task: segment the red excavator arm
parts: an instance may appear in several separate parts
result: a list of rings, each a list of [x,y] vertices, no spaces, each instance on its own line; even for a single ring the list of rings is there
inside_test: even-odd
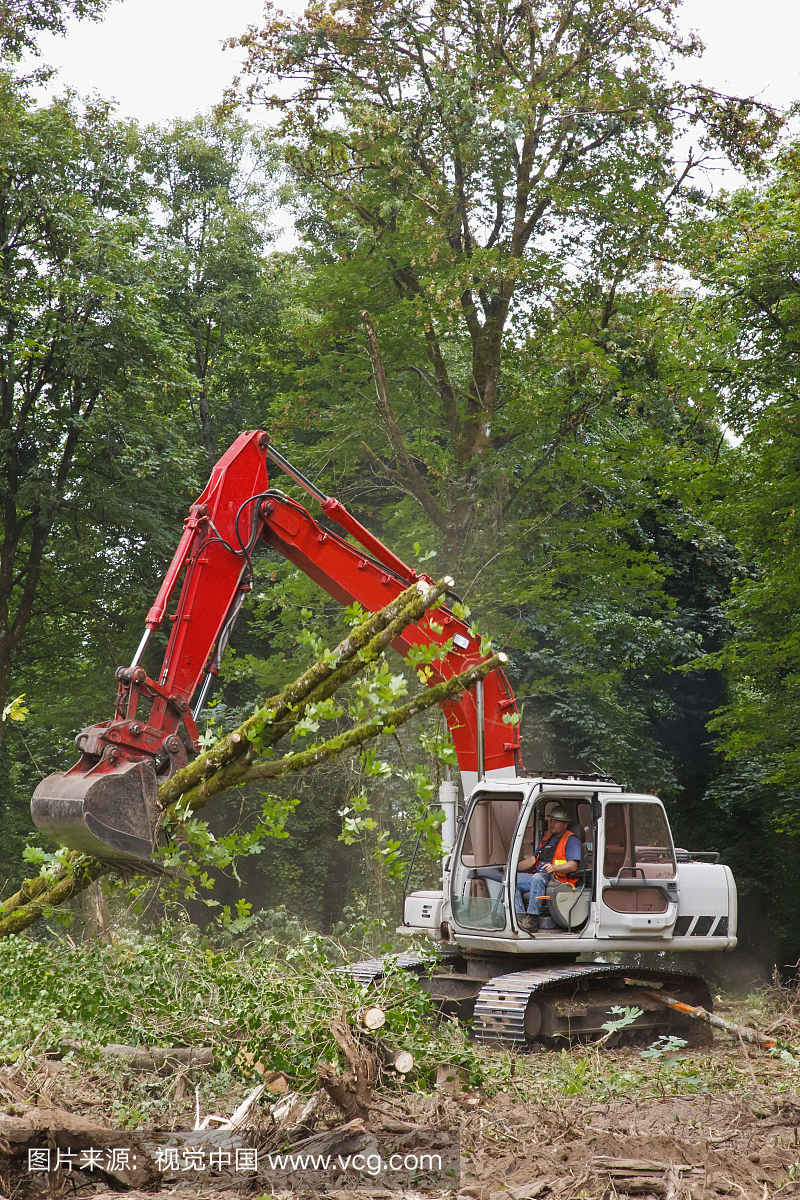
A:
[[[146,621],[146,631],[130,666],[117,669],[119,687],[114,718],[82,730],[76,740],[82,759],[66,772],[51,775],[36,788],[31,807],[35,824],[59,842],[112,861],[142,864],[153,851],[159,821],[158,780],[178,770],[199,748],[195,721],[220,662],[244,596],[252,584],[252,552],[260,539],[297,566],[343,605],[356,601],[367,611],[377,611],[417,580],[432,580],[408,567],[366,529],[338,501],[323,494],[271,448],[265,432],[242,433],[216,465],[206,488],[191,509],[177,550]],[[499,668],[478,688],[443,704],[466,788],[480,771],[513,776],[521,765],[518,728],[502,718],[517,711],[513,693]],[[442,645],[442,658],[434,662],[430,685],[457,674],[485,658],[468,626],[445,606],[436,610],[433,625],[427,616],[404,631],[392,644],[404,656],[415,646]],[[361,549],[319,524],[304,507],[268,485],[268,457],[319,501],[324,513],[360,543]],[[157,680],[149,678],[139,663],[151,633],[161,627],[181,573],[183,577],[164,660]],[[189,705],[204,673],[206,678],[192,712]],[[138,708],[143,699],[151,704],[146,720]]]

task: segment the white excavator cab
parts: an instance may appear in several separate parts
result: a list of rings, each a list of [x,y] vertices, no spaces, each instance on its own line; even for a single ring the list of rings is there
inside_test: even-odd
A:
[[[541,778],[480,781],[468,800],[444,866],[442,892],[413,893],[405,898],[402,934],[425,932],[432,941],[466,949],[521,954],[576,954],[606,950],[729,950],[735,947],[736,897],[731,872],[714,855],[675,850],[663,802],[651,795],[629,793],[611,781]],[[547,890],[539,930],[532,934],[520,929],[515,903],[517,864],[531,857],[547,829],[547,815],[555,806],[566,809],[571,818],[569,828],[582,844],[580,866],[569,882],[552,881]]]

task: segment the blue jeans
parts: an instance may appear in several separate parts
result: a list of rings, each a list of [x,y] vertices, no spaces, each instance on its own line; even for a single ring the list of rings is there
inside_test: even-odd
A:
[[[518,914],[526,913],[535,915],[539,915],[539,901],[545,894],[546,889],[552,877],[544,872],[533,874],[521,872],[517,874],[517,884],[515,896],[515,909]],[[527,908],[524,903],[524,896],[527,896]]]

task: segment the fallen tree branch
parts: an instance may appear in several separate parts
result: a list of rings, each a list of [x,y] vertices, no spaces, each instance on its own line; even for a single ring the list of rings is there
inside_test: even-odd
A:
[[[659,1001],[671,1009],[720,1029],[743,1041],[773,1049],[777,1047],[776,1040],[748,1027],[739,1025],[710,1012],[701,1006],[692,1006],[667,995],[648,990],[645,994]]]
[[[66,870],[57,877],[43,875],[32,881],[26,881],[21,892],[30,883],[36,884],[35,899],[16,905],[0,918],[0,938],[21,932],[40,919],[49,910],[65,903],[91,885],[94,881],[112,870],[111,864],[77,854],[68,864]],[[22,893],[17,893],[6,904],[13,902]],[[43,881],[39,887],[39,880]]]
[[[159,790],[159,802],[168,810],[183,797],[187,797],[184,806],[196,809],[222,789],[206,787],[210,778],[226,767],[236,765],[275,744],[295,726],[309,706],[327,699],[361,670],[366,663],[376,660],[406,627],[417,622],[453,583],[446,577],[432,587],[421,583],[408,588],[389,604],[360,623],[336,648],[331,655],[313,665],[281,693],[269,700],[239,727],[166,781]],[[244,778],[234,768],[226,776],[225,787],[236,786]]]

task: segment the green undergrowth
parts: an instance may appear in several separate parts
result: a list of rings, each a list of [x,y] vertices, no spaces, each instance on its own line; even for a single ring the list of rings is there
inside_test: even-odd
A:
[[[520,1058],[510,1064],[498,1055],[493,1066],[485,1064],[486,1077],[491,1080],[488,1090],[493,1093],[504,1092],[521,1100],[528,1100],[535,1094],[581,1098],[587,1102],[604,1104],[617,1100],[633,1101],[683,1096],[717,1095],[730,1092],[746,1097],[759,1096],[766,1089],[771,1092],[796,1093],[800,1088],[800,1057],[791,1063],[779,1055],[753,1050],[746,1059],[737,1045],[721,1037],[712,1049],[681,1051],[653,1059],[634,1049],[612,1053],[580,1047]]]
[[[553,1051],[522,1056],[495,1054],[491,1063],[484,1058],[485,1090],[525,1100],[540,1090],[541,1094],[580,1098],[589,1103],[607,1104],[616,1100],[638,1101],[732,1093],[762,1104],[765,1094],[799,1093],[800,1087],[800,987],[797,982],[787,986],[776,979],[746,999],[717,996],[722,1016],[741,1025],[771,1032],[780,1042],[774,1051],[747,1045],[722,1032],[715,1033],[712,1047],[691,1049],[679,1038],[660,1037],[648,1048],[572,1046]]]
[[[308,933],[291,945],[268,935],[233,947],[214,944],[191,925],[164,925],[158,933],[121,932],[110,947],[96,941],[75,945],[57,938],[41,941],[22,936],[0,940],[0,1062],[12,1063],[35,1045],[38,1052],[69,1052],[92,1058],[108,1043],[181,1047],[212,1046],[219,1070],[232,1072],[240,1050],[253,1051],[268,1068],[285,1072],[292,1086],[302,1091],[316,1086],[316,1066],[323,1061],[338,1062],[340,1055],[330,1028],[331,1019],[344,1013],[352,1019],[368,1004],[384,1007],[388,1020],[379,1035],[392,1045],[412,1051],[417,1065],[410,1086],[425,1086],[438,1064],[449,1061],[465,1068],[476,1085],[482,1081],[481,1058],[457,1024],[435,1021],[429,998],[413,975],[390,969],[381,985],[369,989],[338,971],[322,940]]]

